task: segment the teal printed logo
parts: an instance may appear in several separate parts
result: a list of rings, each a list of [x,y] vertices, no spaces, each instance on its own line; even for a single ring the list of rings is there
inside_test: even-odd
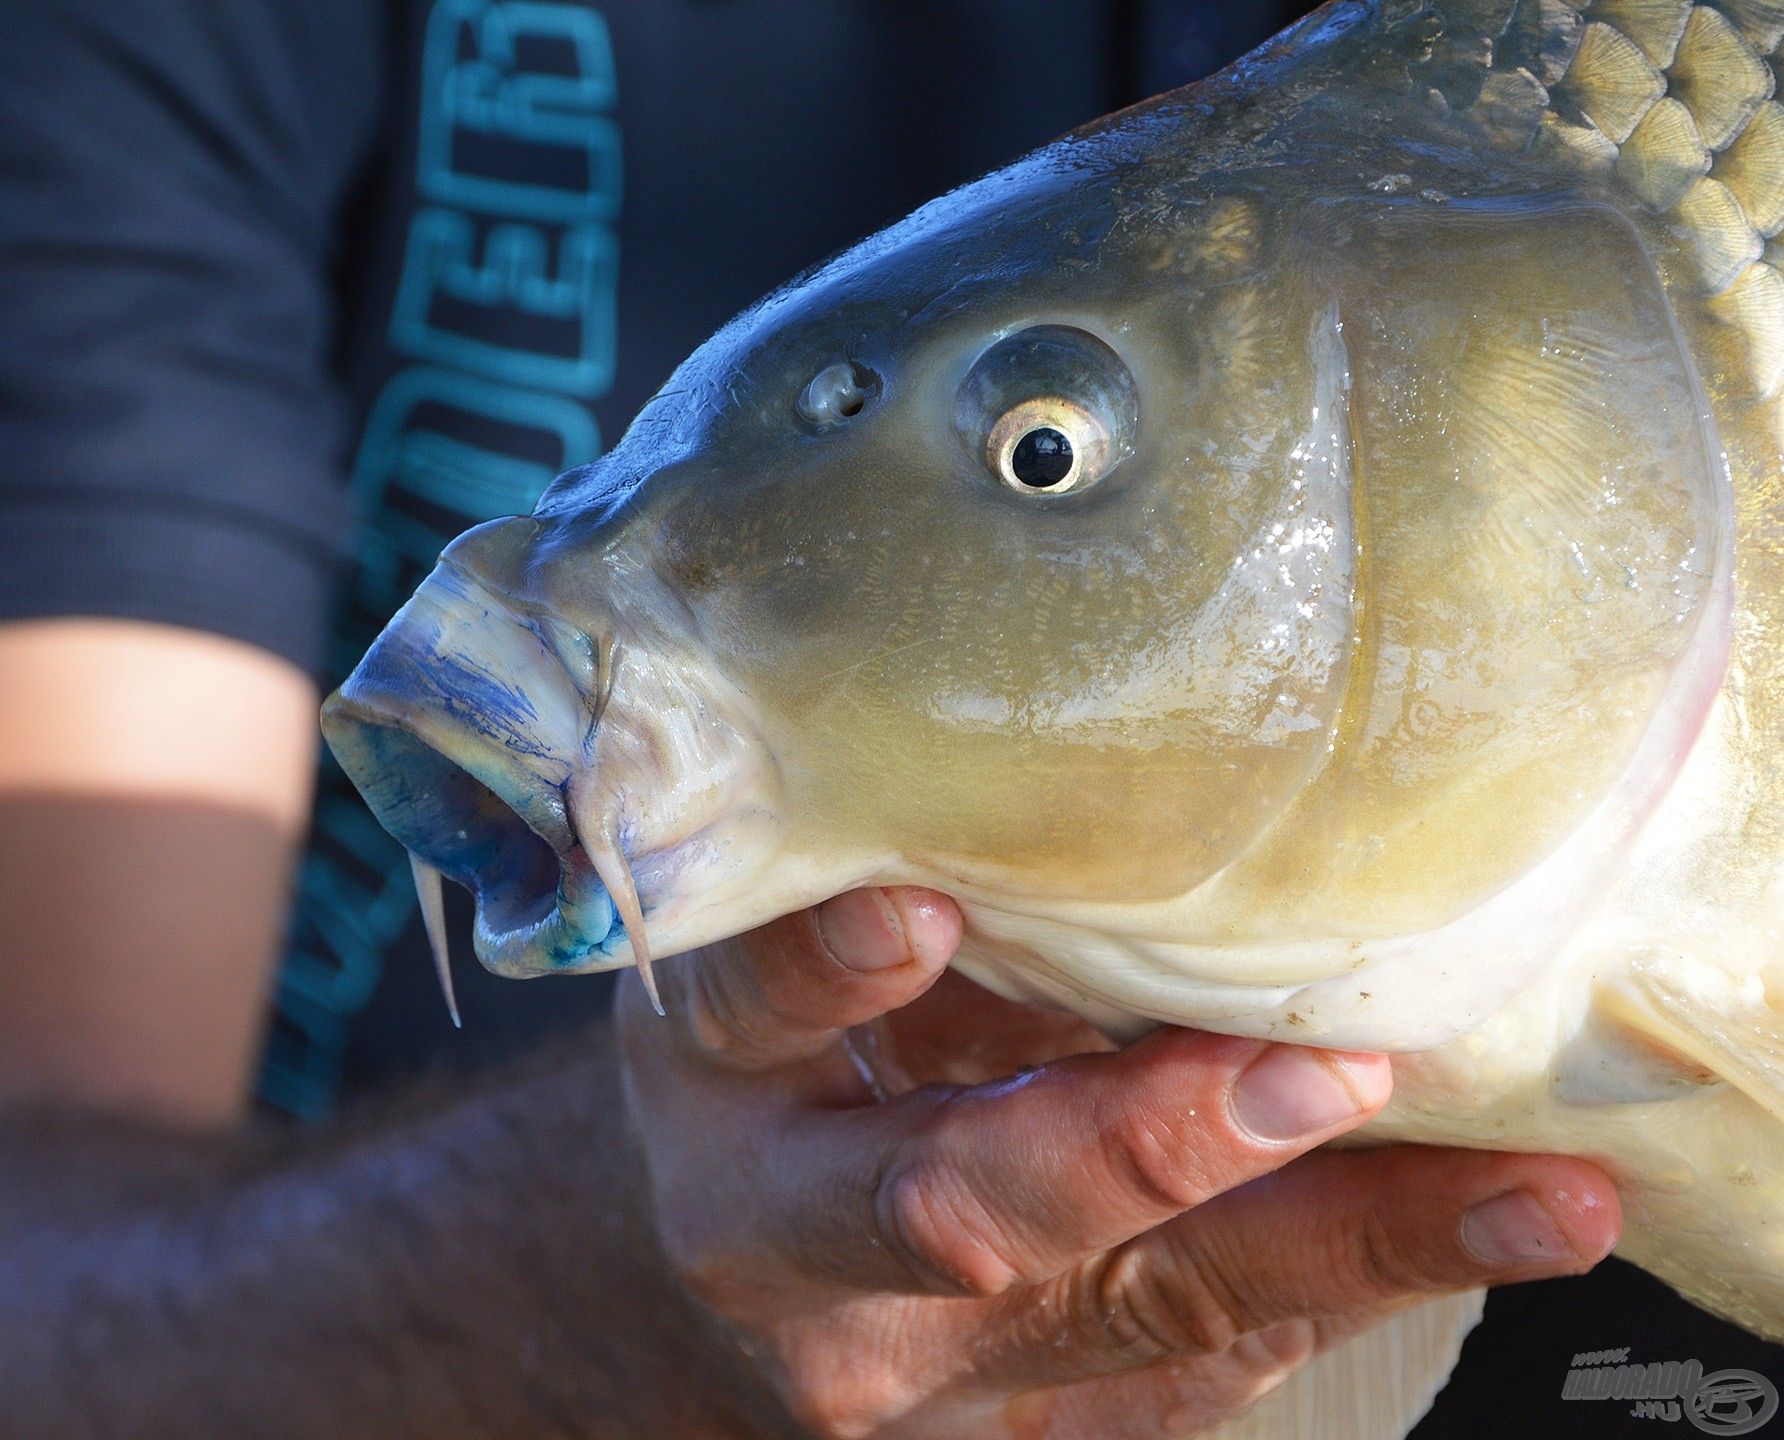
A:
[[[389,617],[403,604],[453,536],[438,529],[436,515],[467,516],[466,523],[529,511],[552,478],[600,451],[596,421],[585,406],[563,397],[528,391],[498,391],[473,378],[429,367],[403,372],[385,388],[367,420],[353,481],[355,508],[364,519],[355,557],[358,573],[357,608],[369,615]],[[495,432],[510,438],[511,450],[492,449],[485,438]]]
[[[589,402],[609,392],[617,353],[618,242],[610,226],[620,207],[622,174],[619,134],[611,118],[618,90],[608,25],[594,9],[575,0],[437,0],[426,27],[416,179],[421,202],[412,218],[388,331],[392,349],[411,363],[390,379],[369,412],[351,482],[358,520],[353,571],[332,635],[331,664],[344,677],[458,532],[484,520],[529,511],[556,475],[597,459],[602,441]],[[412,929],[417,906],[404,852],[375,822],[336,765],[325,757],[261,1090],[267,1101],[298,1116],[323,1116],[333,1104],[352,1017],[369,1003],[388,951]]]
[[[503,225],[489,228],[479,257],[476,227],[466,215],[431,208],[415,217],[391,326],[391,343],[406,354],[487,376],[580,396],[604,395],[613,384],[617,354],[617,240],[604,225],[577,225],[557,236],[555,262],[550,254],[552,238],[533,225]],[[538,348],[528,349],[492,336],[523,327]],[[508,316],[515,324],[474,323]]]
[[[617,101],[617,77],[608,29],[603,16],[583,6],[534,0],[440,0],[426,30],[419,183],[424,195],[466,209],[565,223],[614,217],[620,207],[622,168],[619,132],[608,116]],[[551,69],[528,68],[527,51],[554,52]]]

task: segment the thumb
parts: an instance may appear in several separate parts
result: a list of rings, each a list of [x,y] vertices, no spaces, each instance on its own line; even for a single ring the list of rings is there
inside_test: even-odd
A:
[[[918,889],[858,890],[715,947],[669,970],[666,1000],[678,1043],[708,1062],[735,1069],[761,1070],[804,1060],[830,1046],[841,1032],[876,1019],[915,1000],[935,983],[959,948],[964,923],[955,902],[936,892]]]

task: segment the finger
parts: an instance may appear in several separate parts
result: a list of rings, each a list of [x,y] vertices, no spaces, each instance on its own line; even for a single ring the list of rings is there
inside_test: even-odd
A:
[[[1362,1123],[1386,1102],[1393,1080],[1385,1058],[1347,1055],[1181,1031],[1164,1031],[1121,1053],[1069,1058],[1001,1083],[952,1092],[921,1091],[892,1104],[787,1130],[775,1160],[783,1233],[806,1266],[868,1290],[985,1297],[1056,1276]]]
[[[1100,1374],[1144,1369],[1182,1357],[1225,1353],[1241,1338],[1302,1320],[1388,1312],[1414,1301],[1482,1286],[1584,1272],[1610,1253],[1622,1220],[1616,1191],[1603,1172],[1581,1160],[1403,1148],[1312,1155],[1264,1181],[1233,1192],[1010,1307],[995,1369],[1021,1382],[1059,1384]]]
[[[806,1058],[832,1045],[838,1033],[908,1004],[929,988],[944,971],[960,942],[963,920],[949,898],[924,889],[860,890],[708,950],[680,965],[664,968],[664,992],[675,1042],[702,1059],[735,1069],[764,1070]]]

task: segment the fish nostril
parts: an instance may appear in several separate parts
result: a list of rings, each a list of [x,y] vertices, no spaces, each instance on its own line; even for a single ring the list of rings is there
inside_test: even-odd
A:
[[[487,923],[498,930],[515,929],[541,921],[555,906],[561,868],[557,853],[509,803],[448,756],[406,730],[361,719],[333,728],[330,741],[383,827],[418,858],[475,894]]]
[[[798,407],[800,414],[810,423],[821,429],[831,428],[860,415],[878,390],[880,378],[858,362],[844,361],[827,367],[812,380],[800,397]]]

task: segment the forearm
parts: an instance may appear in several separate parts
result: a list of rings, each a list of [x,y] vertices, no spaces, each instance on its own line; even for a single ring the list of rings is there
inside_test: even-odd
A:
[[[748,1369],[665,1277],[630,1163],[611,1045],[604,1030],[576,1054],[442,1104],[418,1102],[335,1135],[289,1144],[251,1136],[226,1144],[100,1131],[77,1118],[0,1117],[0,1406],[19,1433],[118,1437],[217,1434],[392,1440],[402,1437],[738,1437],[777,1433]]]

